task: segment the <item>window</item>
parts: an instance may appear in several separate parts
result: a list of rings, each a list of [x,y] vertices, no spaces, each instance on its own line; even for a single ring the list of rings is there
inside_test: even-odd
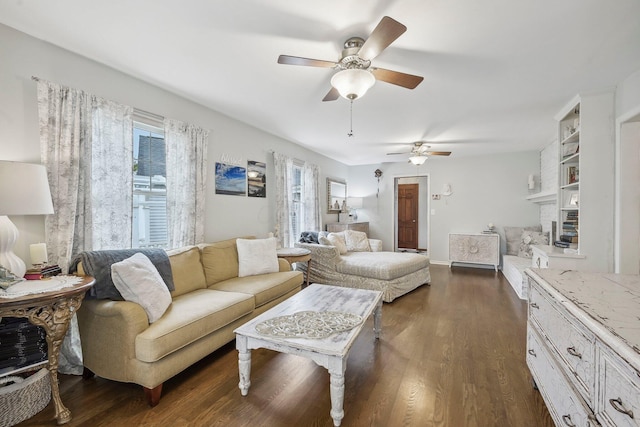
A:
[[[166,247],[168,243],[166,201],[166,155],[164,133],[161,123],[155,123],[151,120],[134,120],[133,131],[133,183],[132,248]]]
[[[290,205],[291,231],[291,235],[295,237],[299,236],[301,232],[301,220],[303,211],[302,200],[303,183],[302,180],[302,166],[294,163],[292,173],[293,181],[291,187],[291,201]]]

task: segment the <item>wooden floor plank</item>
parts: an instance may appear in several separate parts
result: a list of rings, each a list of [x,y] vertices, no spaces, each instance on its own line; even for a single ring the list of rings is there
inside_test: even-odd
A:
[[[354,344],[347,363],[343,426],[427,426],[431,427],[554,426],[539,393],[532,389],[525,359],[526,325],[526,303],[518,299],[502,274],[492,270],[432,265],[432,286],[423,286],[383,307],[383,332],[379,342],[374,342],[371,318]],[[68,426],[272,426],[307,426],[328,427],[333,425],[330,415],[329,376],[325,369],[308,360],[267,350],[252,351],[251,387],[248,396],[242,397],[238,388],[237,354],[234,343],[230,343],[165,383],[160,404],[153,408],[147,407],[140,387],[96,378],[84,380],[80,377],[61,375],[62,402],[72,411],[73,418]],[[55,426],[53,405],[49,404],[44,410],[18,426]]]

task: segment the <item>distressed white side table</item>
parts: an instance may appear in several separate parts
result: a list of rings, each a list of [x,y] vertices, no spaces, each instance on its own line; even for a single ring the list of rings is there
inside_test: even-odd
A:
[[[449,233],[449,266],[451,267],[454,262],[473,264],[482,264],[493,265],[497,273],[500,260],[500,236],[496,233]]]

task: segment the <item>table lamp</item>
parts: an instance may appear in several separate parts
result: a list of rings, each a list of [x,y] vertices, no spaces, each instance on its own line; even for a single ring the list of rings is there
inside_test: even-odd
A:
[[[361,197],[349,197],[347,200],[347,204],[349,208],[350,209],[354,212],[352,216],[353,220],[357,221],[358,216],[357,213],[357,209],[359,209],[363,207],[363,198]]]
[[[17,277],[23,277],[26,271],[25,264],[12,250],[19,235],[18,229],[8,217],[8,215],[44,215],[53,213],[53,208],[46,169],[43,165],[0,160],[0,265],[7,269]]]

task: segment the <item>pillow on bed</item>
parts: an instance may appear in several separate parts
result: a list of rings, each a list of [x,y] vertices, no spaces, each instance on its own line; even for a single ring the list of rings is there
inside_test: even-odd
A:
[[[330,242],[330,244],[336,247],[341,255],[347,253],[347,248],[345,240],[344,232],[338,232],[336,233],[329,233],[326,237]]]
[[[542,228],[541,224],[536,226],[522,227],[504,227],[505,232],[506,248],[506,255],[518,255],[523,231],[534,231],[541,232]]]
[[[532,258],[532,252],[531,245],[548,245],[549,243],[547,234],[535,231],[524,230],[521,235],[521,240],[518,255],[519,257],[528,258]]]

